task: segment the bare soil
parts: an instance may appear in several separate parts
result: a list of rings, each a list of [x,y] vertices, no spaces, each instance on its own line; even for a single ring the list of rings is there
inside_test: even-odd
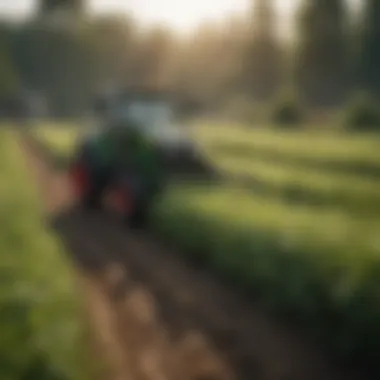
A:
[[[49,224],[48,228],[53,228],[65,244],[78,272],[78,296],[82,296],[89,313],[89,321],[92,325],[97,346],[94,362],[106,361],[107,365],[99,378],[109,380],[228,380],[236,379],[253,380],[334,380],[353,379],[352,375],[335,368],[329,360],[300,333],[273,320],[258,303],[230,288],[220,280],[206,271],[192,266],[184,260],[182,255],[160,243],[147,233],[131,233],[111,215],[104,213],[84,213],[73,205],[73,199],[65,173],[55,170],[41,150],[29,141],[23,140],[22,144],[30,167],[32,177],[37,181]]]

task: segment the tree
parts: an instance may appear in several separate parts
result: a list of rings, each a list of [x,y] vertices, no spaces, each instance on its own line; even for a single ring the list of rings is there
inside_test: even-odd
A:
[[[14,31],[13,42],[13,50],[16,64],[19,69],[23,81],[27,88],[43,94],[49,101],[50,108],[56,116],[65,115],[81,115],[90,103],[94,93],[110,82],[121,84],[128,75],[132,41],[134,37],[135,25],[127,18],[109,16],[98,18],[88,19],[86,23],[81,22],[81,18],[69,14],[67,20],[72,22],[60,24],[46,22],[50,16],[39,17],[24,24]]]
[[[94,74],[93,80],[96,82],[96,87],[101,87],[110,83],[127,84],[130,79],[133,75],[134,58],[137,49],[136,44],[137,40],[135,23],[131,18],[114,15],[109,15],[94,19],[90,24],[87,32],[90,45],[91,45],[92,57],[91,63]]]
[[[92,84],[95,76],[94,72],[91,48],[88,37],[82,28],[71,28],[63,27],[58,29],[42,24],[31,22],[22,26],[15,34],[13,48],[15,63],[20,73],[21,78],[26,88],[44,94],[49,100],[49,104],[53,113],[57,116],[61,115],[80,114],[88,102],[87,98],[92,90]]]
[[[20,89],[20,84],[18,74],[13,61],[12,53],[10,48],[11,42],[9,29],[2,26],[0,30],[0,115],[2,116],[14,114],[15,106],[14,100],[16,100]]]
[[[19,86],[19,79],[18,74],[12,59],[10,46],[9,45],[9,41],[0,33],[0,98],[3,100],[14,95],[17,91]]]
[[[176,90],[187,99],[196,99],[197,106],[208,109],[212,108],[217,109],[225,106],[226,98],[232,97],[237,93],[241,92],[243,87],[246,83],[242,67],[242,63],[247,45],[246,39],[248,31],[246,17],[231,15],[222,22],[206,22],[200,25],[192,36],[178,44],[174,48],[175,63],[172,71],[172,81]]]
[[[331,106],[339,104],[343,101],[348,81],[348,34],[346,20],[347,14],[345,0],[304,0],[299,13],[298,26],[298,33],[299,39],[296,53],[295,66],[295,74],[296,82],[299,92],[308,104],[319,106]]]
[[[366,0],[363,12],[363,17],[360,25],[361,31],[359,39],[358,60],[358,77],[360,87],[377,97],[380,96],[380,44],[380,2],[377,0]]]
[[[263,101],[267,101],[271,99],[277,91],[280,84],[281,76],[282,62],[281,45],[277,35],[275,25],[276,25],[275,8],[273,0],[255,0],[254,10],[252,20],[252,37],[247,50],[247,65],[246,70],[248,90],[256,100]]]
[[[39,0],[38,13],[43,16],[53,13],[57,11],[66,10],[78,14],[83,12],[85,8],[85,0]]]
[[[171,82],[172,70],[173,53],[175,53],[175,46],[176,42],[170,31],[161,27],[155,27],[139,39],[138,47],[135,52],[133,59],[133,66],[132,68],[134,80],[142,84],[149,86],[164,88],[169,86]]]

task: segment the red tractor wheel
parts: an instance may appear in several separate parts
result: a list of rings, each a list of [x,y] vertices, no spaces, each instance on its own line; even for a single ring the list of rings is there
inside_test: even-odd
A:
[[[89,187],[89,175],[85,165],[79,162],[74,164],[71,169],[70,172],[71,183],[73,188],[74,193],[77,198],[82,199],[84,195],[87,191]]]
[[[132,204],[132,200],[130,192],[124,185],[123,187],[113,187],[109,192],[109,197],[112,208],[120,215],[124,217],[128,217],[131,212],[133,206]]]
[[[142,205],[134,195],[132,189],[125,183],[120,183],[109,190],[109,197],[112,209],[116,212],[129,227],[138,227],[142,226],[145,222],[145,214]]]

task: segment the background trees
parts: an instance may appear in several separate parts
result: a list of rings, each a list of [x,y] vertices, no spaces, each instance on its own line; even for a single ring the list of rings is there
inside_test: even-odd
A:
[[[290,87],[310,109],[338,108],[357,90],[364,90],[376,98],[380,92],[380,53],[377,47],[380,40],[380,4],[374,0],[364,0],[361,13],[354,12],[350,0],[302,0],[293,21],[296,32],[290,41],[281,37],[278,28],[278,15],[273,1],[253,0],[250,15],[232,15],[222,22],[202,24],[191,36],[182,37],[163,27],[154,27],[148,30],[141,28],[136,20],[126,16],[112,15],[89,18],[83,1],[41,0],[34,18],[18,25],[2,24],[0,30],[0,53],[2,57],[0,80],[1,91],[6,92],[17,86],[43,93],[48,100],[52,114],[59,116],[75,116],[84,112],[95,92],[108,85],[141,83],[173,89],[181,96],[195,99],[207,110],[221,110],[229,99],[242,96],[249,102],[271,103],[285,87]]]

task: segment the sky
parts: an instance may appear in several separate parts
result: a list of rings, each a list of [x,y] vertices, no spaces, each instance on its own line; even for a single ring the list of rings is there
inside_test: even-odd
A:
[[[175,28],[181,30],[187,30],[195,28],[198,23],[210,19],[219,19],[231,12],[245,11],[251,2],[250,0],[219,0],[215,1],[207,0],[104,0],[88,0],[91,10],[96,12],[111,11],[121,11],[132,12],[141,21],[147,23],[154,23],[161,22],[166,23]],[[0,16],[22,16],[30,12],[35,4],[36,0],[0,0]],[[298,0],[275,0],[284,15],[289,13]]]
[[[93,5],[98,9],[104,9],[112,7],[118,8],[122,3],[124,7],[131,10],[140,18],[151,22],[158,21],[164,21],[179,29],[192,29],[201,21],[221,18],[231,12],[243,12],[247,10],[252,2],[252,0],[219,0],[215,1],[209,0],[113,0],[94,0]],[[275,0],[283,11],[293,8],[293,3],[298,0]]]
[[[159,23],[164,23],[180,31],[191,31],[201,22],[212,19],[219,19],[231,12],[243,12],[248,9],[250,4],[252,4],[252,0],[184,0],[87,0],[91,10],[97,13],[107,11],[123,11],[132,13],[142,22],[146,24]],[[0,0],[0,16],[21,16],[27,14],[32,10],[36,0]],[[274,0],[279,10],[280,30],[286,33],[290,27],[291,16],[295,8],[300,0]],[[361,0],[350,0],[349,1],[356,2]]]

